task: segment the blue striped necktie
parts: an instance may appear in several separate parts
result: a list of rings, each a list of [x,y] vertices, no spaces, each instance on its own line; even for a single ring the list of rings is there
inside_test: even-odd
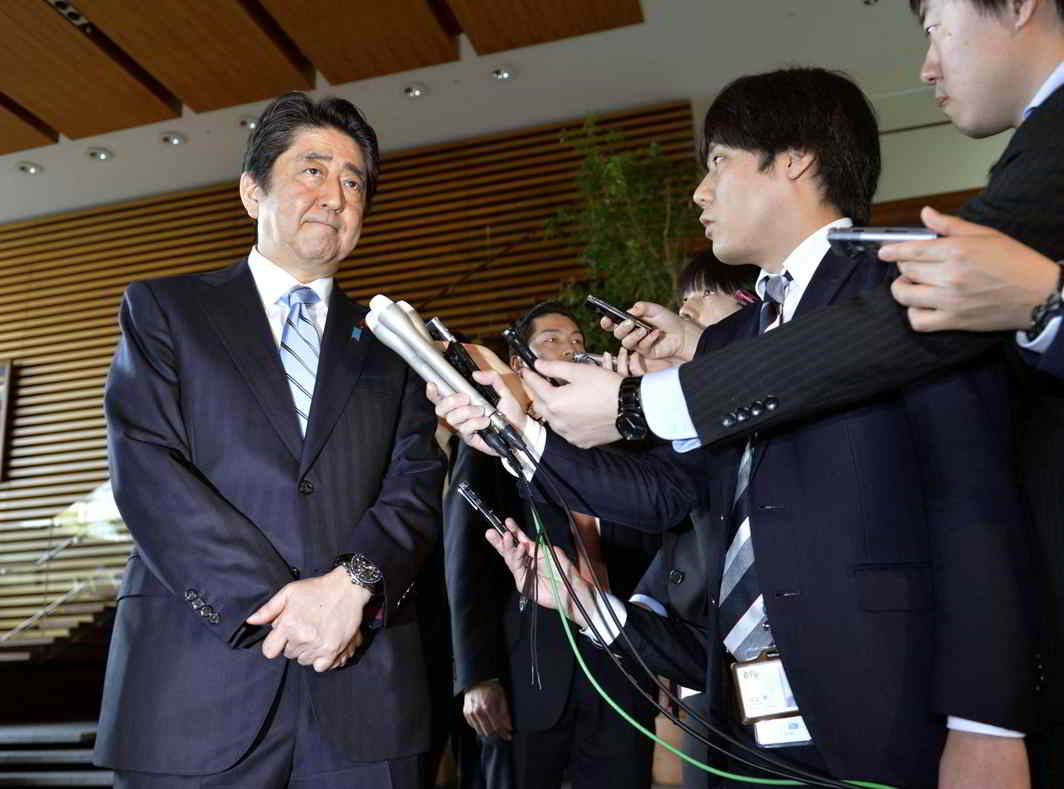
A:
[[[311,317],[309,307],[321,299],[310,287],[301,286],[295,288],[277,301],[288,310],[281,336],[280,354],[299,421],[301,433],[305,437],[314,392],[320,347],[320,337]]]
[[[719,599],[719,629],[726,648],[737,660],[744,661],[756,658],[761,652],[774,646],[774,641],[767,618],[756,572],[751,534],[750,514],[751,504],[748,486],[756,449],[752,442],[748,442],[739,464],[731,522],[736,530],[725,559]],[[782,315],[782,305],[792,276],[787,272],[767,278],[759,320],[759,333],[763,333]]]

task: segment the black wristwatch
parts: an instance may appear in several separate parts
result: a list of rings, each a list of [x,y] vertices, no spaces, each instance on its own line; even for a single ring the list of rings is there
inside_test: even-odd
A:
[[[343,566],[347,572],[352,583],[363,587],[375,595],[381,591],[383,577],[380,569],[362,554],[342,554],[335,559],[333,568]]]
[[[1059,261],[1058,265],[1059,271],[1055,290],[1050,293],[1045,302],[1035,307],[1031,314],[1031,326],[1025,332],[1026,339],[1032,342],[1038,338],[1052,319],[1059,316],[1064,315],[1064,299],[1062,299],[1062,290],[1064,290],[1064,261]]]
[[[641,401],[641,377],[635,376],[630,376],[623,379],[620,385],[618,396],[618,414],[615,425],[622,438],[626,440],[639,440],[645,438],[649,432]]]

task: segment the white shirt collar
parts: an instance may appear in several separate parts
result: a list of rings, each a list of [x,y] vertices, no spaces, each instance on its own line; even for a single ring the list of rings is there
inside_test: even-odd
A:
[[[1022,116],[1025,121],[1030,113],[1053,94],[1056,90],[1064,85],[1064,61],[1062,61],[1048,78],[1035,95],[1025,109]]]
[[[262,255],[254,246],[248,256],[248,265],[260,296],[265,306],[270,307],[294,288],[303,285],[289,273]],[[305,284],[318,294],[322,304],[327,305],[333,285],[333,277],[324,277]]]
[[[786,272],[790,273],[792,280],[788,288],[785,307],[795,303],[795,298],[799,299],[813,277],[821,261],[830,247],[827,240],[827,233],[829,229],[837,227],[851,227],[854,223],[848,218],[841,218],[821,227],[801,242],[788,256],[784,261],[780,273]],[[762,268],[755,286],[759,297],[764,298],[766,280],[773,275]]]

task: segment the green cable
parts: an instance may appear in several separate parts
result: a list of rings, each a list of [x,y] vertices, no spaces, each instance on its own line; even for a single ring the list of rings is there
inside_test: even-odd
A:
[[[568,620],[562,611],[561,597],[557,575],[561,573],[556,567],[556,559],[552,551],[547,548],[543,535],[543,528],[537,511],[533,506],[532,515],[537,531],[537,538],[546,555],[550,557],[548,564],[549,576],[553,595],[566,637],[581,670],[598,694],[625,720],[643,734],[675,755],[702,770],[726,779],[755,784],[781,786],[809,786],[807,782],[785,779],[772,779],[738,775],[714,768],[683,752],[647,729],[634,719],[607,694],[594,677],[587,666],[573,636]],[[897,789],[892,786],[873,782],[844,780],[844,783],[867,789]],[[528,570],[536,573],[535,567]]]

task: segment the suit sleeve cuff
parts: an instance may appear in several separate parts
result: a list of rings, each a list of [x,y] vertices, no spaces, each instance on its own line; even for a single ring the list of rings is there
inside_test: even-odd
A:
[[[1025,738],[1024,733],[953,716],[948,716],[947,723],[947,728],[951,730],[993,736],[1009,738]]]
[[[590,625],[580,629],[581,634],[587,637],[600,646],[606,647],[613,643],[619,635],[627,620],[627,611],[624,603],[609,592],[604,595],[596,593],[595,600],[588,612],[591,619]],[[613,616],[609,615],[612,609]]]
[[[638,593],[633,595],[629,598],[629,602],[633,604],[641,605],[662,617],[667,617],[667,612],[664,606],[657,600],[647,595]]]
[[[1019,330],[1016,334],[1016,341],[1020,348],[1035,353],[1042,354],[1051,346],[1058,333],[1062,318],[1058,316],[1051,319],[1041,333],[1033,340],[1028,340],[1025,332]]]
[[[650,430],[661,438],[677,442],[698,441],[697,432],[690,416],[680,383],[678,366],[643,376],[640,386],[640,395],[645,417]]]

